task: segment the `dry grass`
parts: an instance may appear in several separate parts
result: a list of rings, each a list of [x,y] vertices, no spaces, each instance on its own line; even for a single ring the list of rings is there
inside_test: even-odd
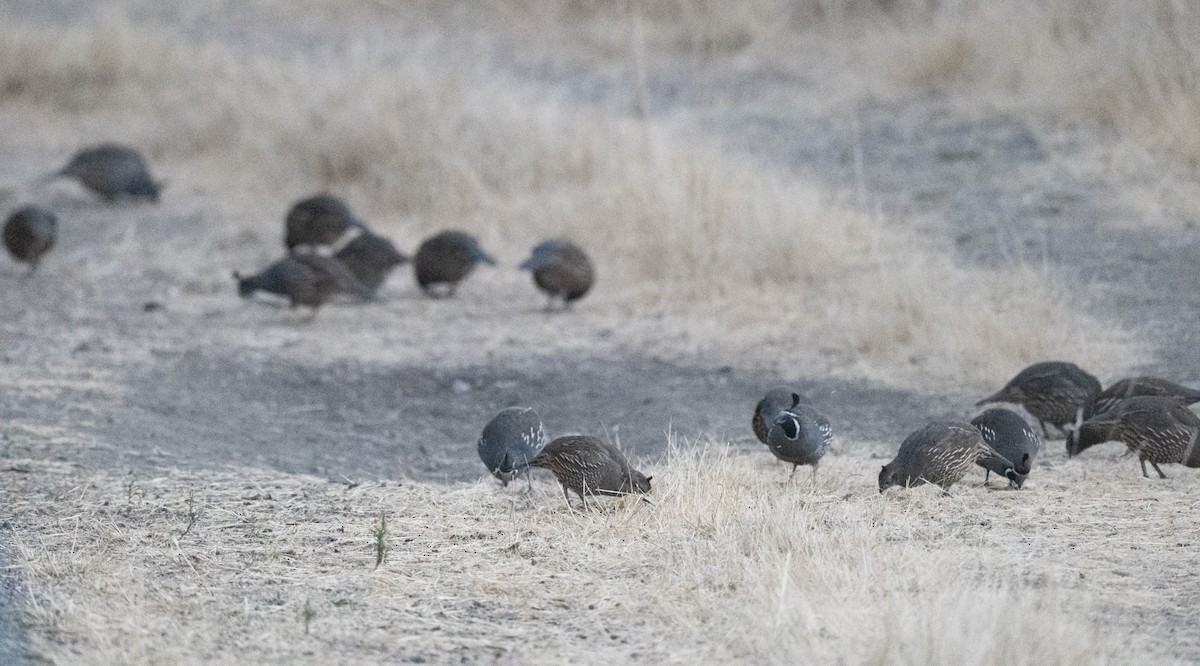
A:
[[[753,660],[770,663],[1093,663],[1164,660],[1197,650],[1196,636],[1174,630],[1195,621],[1194,599],[1200,580],[1191,567],[1179,566],[1199,537],[1187,498],[1197,492],[1197,474],[1177,467],[1167,482],[1141,480],[1135,462],[1099,455],[1071,462],[1054,453],[1025,492],[993,491],[966,482],[946,498],[929,489],[879,495],[873,486],[877,461],[859,455],[830,458],[814,487],[803,473],[785,485],[786,471],[761,450],[738,455],[714,445],[675,452],[647,470],[655,474],[654,504],[615,500],[584,516],[567,510],[556,485],[539,481],[533,495],[501,490],[491,482],[446,487],[409,482],[347,486],[251,470],[155,477],[94,474],[51,463],[6,460],[3,500],[14,528],[15,565],[29,588],[28,620],[38,654],[57,663],[321,662],[334,653],[352,661],[462,658],[483,661],[661,662]],[[377,569],[375,539],[381,515],[387,516],[387,558]]]

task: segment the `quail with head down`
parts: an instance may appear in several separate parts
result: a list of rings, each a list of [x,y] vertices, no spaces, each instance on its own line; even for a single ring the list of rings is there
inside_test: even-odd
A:
[[[1068,433],[1066,444],[1068,455],[1074,456],[1095,445],[1110,441],[1121,441],[1138,456],[1143,476],[1149,478],[1146,467],[1148,461],[1161,478],[1167,478],[1158,464],[1177,463],[1189,467],[1200,467],[1200,417],[1174,399],[1158,396],[1136,396],[1122,400],[1103,412],[1081,423]]]
[[[940,486],[944,493],[978,464],[1015,481],[1017,475],[1012,463],[985,443],[980,432],[968,423],[938,420],[931,423],[909,435],[902,443],[895,458],[881,468],[878,483],[881,493],[891,486],[914,487],[928,483]]]
[[[531,462],[540,453],[546,442],[545,430],[537,412],[530,408],[510,407],[501,411],[485,426],[477,443],[478,454],[490,473],[500,480],[504,486],[522,474],[532,483],[528,470]]]
[[[337,293],[345,293],[365,299],[371,298],[371,291],[363,285],[351,271],[335,258],[313,254],[293,254],[276,261],[257,274],[244,277],[235,271],[234,278],[238,281],[239,295],[247,299],[259,291],[286,297],[292,308],[303,306],[311,307],[314,313]]]
[[[1073,363],[1051,361],[1037,363],[1022,370],[998,392],[978,402],[976,406],[998,402],[1007,402],[1021,405],[1038,420],[1042,427],[1044,435],[1048,436],[1047,423],[1061,430],[1075,421],[1078,410],[1091,403],[1103,391],[1099,380]]]
[[[587,505],[586,496],[611,495],[647,494],[651,492],[651,478],[633,468],[619,449],[594,437],[578,435],[573,435],[558,438],[548,443],[529,464],[534,467],[549,469],[561,484],[569,507],[570,503],[568,491],[574,491],[580,498],[586,511]]]
[[[1002,456],[1012,461],[1017,476],[1009,481],[1018,489],[1022,487],[1032,468],[1032,464],[1040,450],[1041,440],[1036,431],[1018,413],[1002,408],[991,408],[981,413],[972,419],[971,423],[980,433],[986,443]],[[993,468],[980,463],[987,470],[985,474],[985,484]]]
[[[72,178],[108,202],[124,199],[141,199],[157,203],[163,183],[153,180],[145,161],[137,151],[127,146],[107,143],[81,150],[75,154],[64,168],[53,174],[49,178],[64,177]]]
[[[407,262],[409,258],[398,250],[391,241],[366,229],[362,229],[360,233],[353,238],[334,254],[334,257],[343,262],[369,290],[376,293],[395,267]]]
[[[482,249],[474,237],[462,231],[449,230],[441,232],[425,240],[419,247],[413,259],[415,277],[420,288],[428,295],[434,297],[452,297],[458,284],[470,274],[478,263],[496,265],[495,260]]]
[[[556,300],[561,300],[565,309],[588,293],[595,281],[595,270],[592,263],[584,251],[574,243],[563,239],[551,239],[543,242],[534,247],[530,257],[520,264],[519,269],[531,271],[536,286],[548,295],[547,311],[551,309]]]
[[[15,260],[29,264],[28,275],[32,275],[36,270],[43,256],[53,248],[57,237],[57,218],[52,212],[36,206],[28,206],[18,210],[8,218],[3,228],[3,243]]]

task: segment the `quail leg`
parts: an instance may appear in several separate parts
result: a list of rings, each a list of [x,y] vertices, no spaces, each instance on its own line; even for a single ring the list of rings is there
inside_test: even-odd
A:
[[[1158,474],[1161,480],[1169,478],[1166,476],[1155,462],[1151,461],[1152,466]]]

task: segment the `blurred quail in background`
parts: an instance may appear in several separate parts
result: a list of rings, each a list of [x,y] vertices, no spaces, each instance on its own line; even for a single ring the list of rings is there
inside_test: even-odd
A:
[[[1068,433],[1066,444],[1068,455],[1075,456],[1094,445],[1110,441],[1120,441],[1137,454],[1144,477],[1149,478],[1145,462],[1150,462],[1160,478],[1167,478],[1159,467],[1159,463],[1178,463],[1190,467],[1200,467],[1200,447],[1197,443],[1200,432],[1200,417],[1174,399],[1158,396],[1136,396],[1122,400],[1106,410],[1081,423]]]
[[[562,486],[565,497],[570,505],[568,490],[574,491],[580,498],[586,511],[587,506],[586,495],[611,495],[646,494],[651,492],[651,479],[631,467],[624,455],[617,448],[594,437],[577,435],[558,438],[548,443],[529,465],[548,469],[556,476]]]
[[[594,283],[595,275],[594,267],[588,257],[581,248],[567,240],[555,239],[542,242],[533,248],[531,256],[519,265],[519,269],[531,271],[536,286],[548,295],[547,310],[553,309],[554,300],[562,300],[564,309],[569,308],[570,304],[586,295]]]
[[[960,481],[977,463],[1015,482],[1017,474],[1012,463],[985,443],[979,431],[969,424],[952,421],[935,421],[909,435],[902,443],[895,459],[882,467],[878,481],[880,493],[892,486],[913,487],[927,483],[936,484],[946,492],[955,483]]]
[[[1040,422],[1044,435],[1049,436],[1046,424],[1050,424],[1061,430],[1067,425],[1075,422],[1078,411],[1091,403],[1102,391],[1100,381],[1071,362],[1038,362],[1021,371],[997,393],[978,402],[976,406],[997,402],[1007,402],[1021,405]]]
[[[398,250],[391,241],[366,229],[362,229],[360,233],[353,238],[334,254],[334,257],[343,262],[367,288],[374,292],[379,289],[395,267],[408,261],[409,257]]]
[[[54,246],[57,234],[57,218],[52,212],[35,206],[28,206],[17,211],[8,218],[3,229],[3,240],[6,248],[17,261],[29,264],[28,276],[36,271],[42,257]]]
[[[544,427],[538,414],[532,408],[510,407],[501,411],[485,426],[477,443],[478,454],[489,471],[505,485],[524,473],[532,486],[528,470],[530,463],[541,451],[546,442]]]
[[[448,297],[453,296],[458,283],[468,276],[479,262],[495,266],[495,260],[484,252],[475,238],[464,232],[451,230],[441,232],[425,240],[418,249],[413,260],[416,279],[419,286],[427,294],[434,297]]]
[[[238,280],[239,296],[247,298],[260,291],[285,297],[290,301],[291,307],[305,306],[313,308],[313,313],[337,293],[346,293],[366,299],[371,298],[371,293],[346,266],[336,259],[314,254],[293,254],[273,263],[259,273],[248,277],[243,277],[235,271],[234,278]]]
[[[1082,417],[1086,420],[1107,410],[1125,398],[1140,396],[1154,396],[1170,398],[1185,406],[1200,402],[1200,390],[1188,388],[1165,379],[1153,377],[1135,377],[1120,380],[1106,389],[1085,408]]]
[[[361,222],[355,218],[346,204],[336,197],[326,194],[319,194],[297,201],[286,215],[284,243],[288,251],[303,247],[313,248],[335,244],[349,229],[363,226]]]
[[[987,444],[998,453],[1013,462],[1016,478],[1010,479],[1010,483],[1020,490],[1031,470],[1033,462],[1040,450],[1041,440],[1036,431],[1032,429],[1024,418],[1012,410],[1001,408],[991,408],[971,419],[971,423],[980,433]],[[989,477],[992,469],[985,465],[980,465],[986,467],[985,484]]]
[[[808,404],[797,404],[778,413],[769,430],[767,443],[772,453],[779,459],[793,464],[790,480],[799,465],[811,465],[814,481],[820,459],[829,451],[832,439],[832,429],[827,418],[812,406]]]
[[[145,161],[137,151],[131,148],[115,144],[102,144],[77,152],[63,169],[53,174],[49,178],[66,177],[73,178],[106,201],[111,202],[122,199],[140,199],[157,202],[163,184],[152,179]]]
[[[764,398],[757,403],[751,422],[753,431],[757,439],[764,444],[768,444],[768,433],[777,416],[784,410],[793,408],[800,404],[810,404],[809,400],[802,394],[787,387],[775,387],[768,391]]]

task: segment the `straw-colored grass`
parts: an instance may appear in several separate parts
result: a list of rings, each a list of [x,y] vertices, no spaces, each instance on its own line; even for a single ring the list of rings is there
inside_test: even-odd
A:
[[[14,561],[31,601],[26,616],[38,654],[57,663],[325,662],[332,653],[347,661],[482,659],[509,662],[664,662],[753,660],[760,663],[950,663],[964,664],[1162,662],[1198,648],[1195,633],[1184,632],[1200,582],[1187,557],[1199,536],[1188,501],[1200,480],[1193,470],[1173,468],[1170,481],[1142,480],[1135,462],[1109,451],[1069,462],[1055,452],[1022,492],[981,488],[974,474],[945,498],[931,488],[877,494],[873,481],[879,462],[858,454],[828,458],[815,486],[803,470],[794,479],[762,449],[739,454],[710,445],[676,452],[646,470],[654,475],[653,505],[633,500],[603,500],[588,514],[568,510],[556,484],[539,480],[533,495],[489,481],[448,487],[407,482],[350,486],[247,469],[157,476],[88,473],[52,463],[6,460],[2,496],[13,528]],[[385,515],[387,558],[377,568],[375,537]],[[315,611],[305,632],[304,607]]]

